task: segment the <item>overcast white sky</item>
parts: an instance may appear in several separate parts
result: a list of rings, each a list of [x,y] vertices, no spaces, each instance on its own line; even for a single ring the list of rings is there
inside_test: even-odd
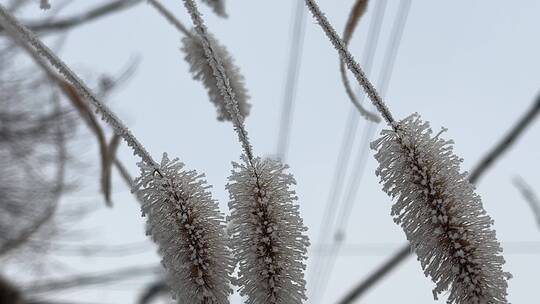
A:
[[[402,118],[417,111],[438,130],[442,125],[450,130],[443,136],[456,140],[455,152],[464,158],[463,169],[469,169],[506,131],[529,106],[540,89],[540,39],[540,2],[535,0],[447,1],[413,0],[386,100],[395,117]],[[214,108],[200,83],[193,81],[179,49],[181,36],[150,7],[144,3],[126,11],[73,30],[60,56],[83,75],[118,72],[133,56],[140,56],[141,62],[134,78],[111,99],[111,105],[157,159],[163,151],[181,159],[189,167],[205,173],[222,208],[226,212],[227,194],[224,187],[232,162],[239,159],[240,147],[230,124],[216,121]],[[312,242],[310,262],[315,255],[322,218],[350,105],[340,81],[337,55],[316,23],[308,14],[288,160],[296,181],[302,212]],[[252,111],[246,123],[257,155],[275,154],[288,51],[291,15],[296,4],[285,0],[265,1],[227,0],[228,19],[219,19],[205,6],[201,5],[208,27],[231,52],[245,77],[251,95]],[[519,173],[540,193],[540,121],[529,129],[518,143],[479,182],[478,189],[488,213],[494,218],[498,237],[507,251],[505,269],[515,275],[509,284],[509,300],[514,303],[531,303],[535,297],[540,267],[540,232],[528,207],[511,183],[511,178]],[[374,173],[375,163],[371,150],[346,232],[345,248],[367,245],[382,248],[376,252],[344,249],[329,277],[327,291],[319,303],[333,303],[365,276],[405,241],[403,231],[394,224],[390,215],[391,201],[381,190]],[[112,244],[139,242],[144,241],[143,223],[137,203],[123,183],[115,177],[114,209],[102,208],[79,226],[91,230],[91,241]],[[423,276],[418,262],[411,258],[398,270],[370,291],[364,299],[364,303],[433,303],[431,281]],[[103,303],[133,303],[144,281],[140,280],[112,286],[67,293],[64,298]],[[147,253],[119,258],[61,258],[74,270],[96,271],[131,265],[149,265],[159,261],[149,241]],[[80,155],[83,161],[96,165],[78,178],[85,187],[68,199],[90,201],[102,207],[102,199],[98,192],[96,152],[92,150]],[[341,32],[353,0],[319,0],[320,5],[336,28]],[[376,55],[372,79],[376,79],[399,1],[388,1],[380,42]],[[362,21],[351,44],[352,52],[360,59],[372,8]],[[190,24],[180,0],[163,0],[165,4],[186,24]],[[124,146],[119,155],[135,175],[135,159]],[[75,1],[65,13],[79,10],[98,1]],[[365,123],[361,121],[356,143],[359,142]],[[353,159],[362,147],[354,145]],[[533,246],[537,254],[523,254]],[[236,295],[231,302],[242,303]]]

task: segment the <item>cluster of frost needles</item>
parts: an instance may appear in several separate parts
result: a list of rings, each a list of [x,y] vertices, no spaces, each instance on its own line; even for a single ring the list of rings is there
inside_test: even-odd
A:
[[[382,130],[382,137],[372,143],[372,148],[378,152],[374,156],[380,164],[376,172],[380,177],[384,192],[397,200],[392,209],[395,222],[401,225],[426,274],[432,278],[437,285],[433,292],[435,297],[446,290],[450,290],[448,303],[506,303],[507,275],[502,269],[505,260],[500,254],[502,250],[491,227],[493,221],[486,213],[482,206],[480,198],[474,191],[474,186],[468,181],[466,173],[460,172],[461,159],[452,153],[452,142],[440,138],[440,133],[434,136],[428,123],[422,121],[416,113],[397,123],[396,129]]]

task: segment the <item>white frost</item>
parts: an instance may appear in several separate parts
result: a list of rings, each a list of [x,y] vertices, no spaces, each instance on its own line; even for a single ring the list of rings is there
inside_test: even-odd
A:
[[[230,182],[227,186],[230,196],[229,207],[231,211],[228,231],[231,236],[233,251],[239,264],[239,278],[240,294],[246,297],[246,304],[290,304],[301,303],[306,300],[304,275],[306,254],[309,241],[305,233],[307,230],[299,214],[299,208],[295,191],[289,188],[296,183],[292,175],[285,173],[286,166],[275,160],[255,158],[252,166],[246,163],[241,164],[233,163],[234,170],[229,178]],[[243,160],[248,161],[244,155]]]
[[[182,38],[183,45],[182,50],[185,54],[185,59],[189,64],[194,79],[201,80],[208,92],[209,97],[216,107],[218,116],[217,119],[221,121],[226,120],[231,121],[232,117],[227,109],[226,101],[219,87],[212,68],[209,64],[201,40],[197,34],[193,31],[193,35]],[[249,97],[247,90],[244,83],[244,78],[240,72],[239,68],[235,65],[232,57],[223,45],[222,45],[209,33],[208,38],[220,59],[228,79],[231,88],[235,95],[240,115],[244,118],[248,115],[250,110]]]
[[[186,171],[183,164],[176,159],[170,161],[165,153],[158,169],[140,161],[141,176],[135,180],[134,190],[142,200],[142,212],[147,218],[147,232],[157,244],[162,258],[162,263],[167,271],[167,281],[178,303],[209,304],[229,304],[228,296],[233,292],[230,285],[233,268],[233,261],[228,248],[223,215],[219,211],[217,202],[212,198],[202,174],[192,171]]]
[[[391,209],[395,222],[401,225],[424,270],[426,276],[430,276],[436,284],[433,294],[435,298],[444,291],[449,290],[448,303],[465,304],[498,304],[507,303],[507,279],[510,275],[501,269],[505,261],[501,254],[502,250],[492,227],[493,222],[483,208],[480,197],[474,193],[474,186],[468,181],[466,172],[460,173],[460,164],[462,160],[452,153],[452,142],[441,139],[439,134],[433,136],[429,123],[422,121],[418,115],[414,114],[394,125],[395,130],[383,130],[381,138],[372,143],[372,148],[377,150],[375,157],[380,164],[376,172],[380,178],[384,191],[397,200]]]

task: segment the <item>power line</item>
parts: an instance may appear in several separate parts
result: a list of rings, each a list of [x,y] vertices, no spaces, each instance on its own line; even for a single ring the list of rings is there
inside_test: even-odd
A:
[[[367,126],[364,130],[360,146],[361,151],[357,155],[345,193],[341,209],[336,221],[337,227],[334,233],[335,236],[332,249],[330,250],[327,265],[327,271],[320,277],[324,282],[321,288],[323,297],[327,283],[331,277],[332,271],[341,248],[342,243],[345,233],[361,182],[364,173],[369,151],[369,143],[372,139],[376,130],[376,124],[366,120]],[[378,80],[379,91],[383,99],[385,98],[388,88],[406,22],[410,10],[411,0],[403,0],[400,3],[396,17],[392,26],[389,43],[384,56],[382,70]]]
[[[291,44],[289,56],[289,63],[287,69],[287,75],[285,79],[282,112],[279,128],[277,150],[277,156],[280,160],[285,161],[287,154],[294,107],[294,100],[296,95],[296,91],[298,83],[298,77],[300,66],[305,33],[305,24],[306,10],[302,1],[297,1],[295,12],[293,16],[293,25],[291,37]]]
[[[339,200],[346,168],[349,161],[353,143],[356,135],[359,120],[359,116],[356,108],[351,106],[344,135],[342,141],[341,149],[339,153],[332,183],[320,227],[319,239],[323,241],[330,237],[331,228],[334,224],[335,216],[335,212],[338,208],[336,204]],[[375,2],[374,12],[369,26],[367,39],[364,51],[362,55],[365,71],[369,75],[373,64],[373,61],[380,34],[382,22],[386,6],[386,0]],[[324,279],[323,275],[327,266],[324,260],[320,258],[316,258],[308,276],[309,281],[312,285],[311,292],[311,298],[314,303],[321,298],[317,295],[324,291],[319,287]]]

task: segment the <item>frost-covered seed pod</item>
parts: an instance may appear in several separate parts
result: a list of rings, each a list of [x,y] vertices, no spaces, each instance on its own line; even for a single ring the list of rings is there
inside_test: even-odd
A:
[[[232,259],[228,248],[223,215],[219,211],[217,202],[212,198],[202,174],[192,171],[186,171],[183,164],[176,159],[170,160],[165,153],[158,169],[143,162],[138,164],[141,171],[141,176],[135,180],[135,185],[134,189],[142,199],[142,212],[147,218],[147,232],[158,245],[163,264],[167,271],[167,280],[178,303],[209,304],[229,304],[228,296],[232,293],[231,285],[231,276],[234,268]]]
[[[294,179],[290,174],[285,173],[287,166],[275,160],[255,158],[252,167],[244,155],[244,164],[233,163],[234,170],[229,178],[230,183],[226,186],[230,194],[229,206],[231,211],[228,230],[232,243],[232,247],[239,264],[239,276],[238,280],[241,295],[246,297],[246,304],[290,304],[301,303],[306,299],[304,274],[307,249],[309,242],[308,237],[304,234],[307,230],[299,214],[299,207],[295,202],[297,198],[294,191],[289,188],[296,183]]]
[[[221,17],[227,17],[227,14],[225,10],[225,0],[202,0],[203,3],[205,3],[212,8],[215,14]]]
[[[453,142],[441,139],[440,133],[434,136],[428,122],[423,122],[418,114],[414,114],[395,124],[393,130],[383,130],[381,138],[372,143],[372,148],[376,150],[375,157],[380,164],[376,172],[380,178],[384,191],[397,201],[391,209],[395,222],[401,225],[427,276],[431,277],[437,286],[433,291],[435,299],[445,290],[449,290],[448,303],[465,304],[495,304],[506,303],[508,273],[503,272],[502,267],[505,262],[501,254],[502,250],[492,227],[493,221],[484,210],[479,196],[474,193],[474,186],[467,180],[467,173],[460,173],[461,159],[454,155],[452,149]]]
[[[189,64],[194,79],[201,80],[208,92],[209,97],[216,107],[218,116],[217,119],[221,121],[226,120],[232,121],[232,119],[226,107],[226,101],[222,95],[213,72],[212,68],[209,64],[202,44],[198,34],[193,31],[191,36],[187,36],[182,39],[183,45],[182,50],[185,54],[185,59]],[[250,108],[248,92],[244,83],[244,78],[240,72],[239,68],[234,64],[234,60],[225,47],[220,44],[211,34],[207,35],[221,61],[227,76],[230,85],[235,95],[240,115],[244,118],[249,114]]]

